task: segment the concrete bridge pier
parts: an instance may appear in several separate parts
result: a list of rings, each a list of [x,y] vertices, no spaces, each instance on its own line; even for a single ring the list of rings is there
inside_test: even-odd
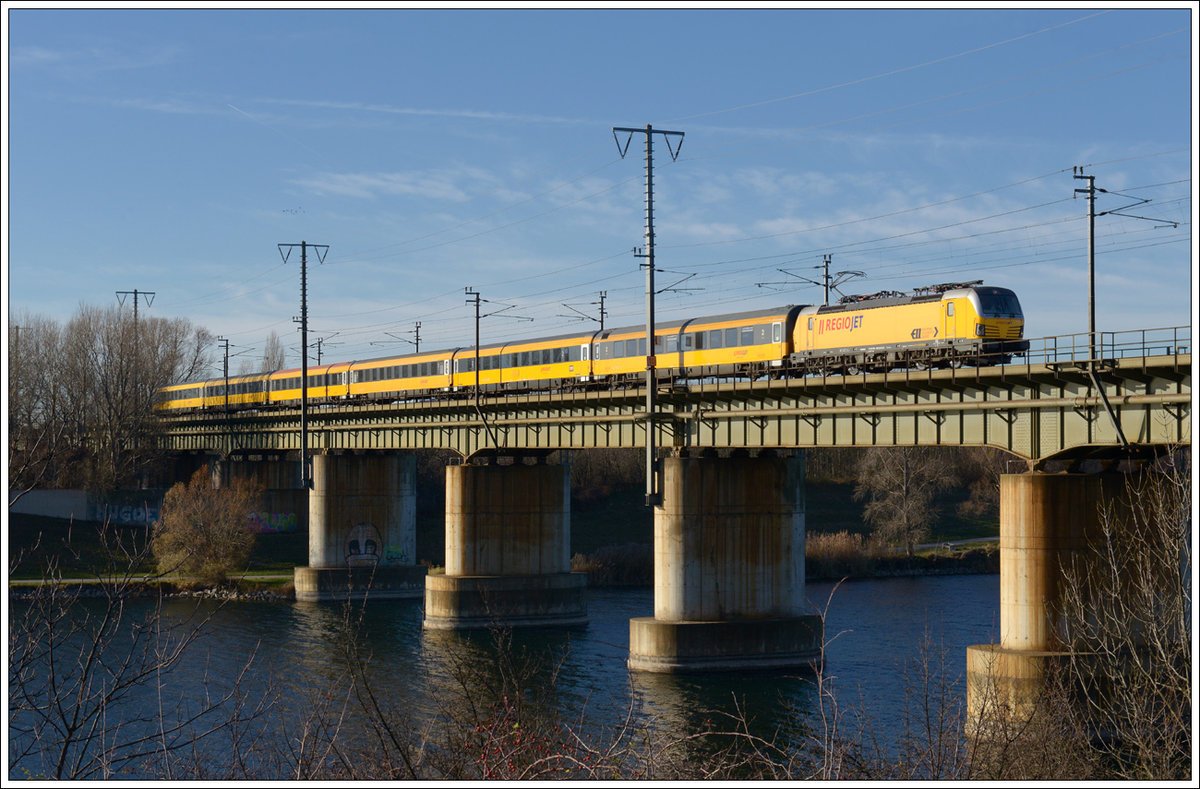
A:
[[[410,454],[376,452],[365,454],[317,454],[312,457],[313,488],[309,493],[309,566],[294,569],[296,600],[313,601],[369,598],[373,599],[420,598],[426,568],[415,565],[416,457]]]
[[[1070,656],[1059,638],[1063,623],[1063,568],[1083,561],[1088,544],[1100,531],[1100,504],[1111,499],[1112,474],[1057,474],[1035,472],[1000,477],[1000,643],[967,647],[968,720],[977,732],[989,719],[1028,720],[1054,666]]]
[[[232,479],[249,479],[263,489],[262,510],[253,514],[259,532],[290,532],[306,530],[308,521],[308,503],[304,491],[299,488],[300,476],[300,462],[280,455],[264,454],[222,459],[214,456],[209,459],[209,472],[214,488],[221,488]]]
[[[445,574],[425,577],[425,629],[465,630],[496,625],[511,627],[586,624],[586,575],[570,572],[570,478],[568,465],[507,464],[447,466],[446,488]]]
[[[779,457],[764,451],[754,458],[740,452],[729,458],[669,456],[663,460],[662,503],[654,511],[654,617],[630,619],[630,669],[662,673],[787,668],[820,664],[824,625],[819,616],[804,613],[805,502],[803,456]]]

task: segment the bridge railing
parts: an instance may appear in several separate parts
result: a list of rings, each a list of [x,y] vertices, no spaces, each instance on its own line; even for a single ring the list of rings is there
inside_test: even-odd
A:
[[[1157,356],[1179,356],[1191,353],[1191,326],[1143,329],[1118,332],[1096,332],[1095,357],[1101,359],[1143,358]],[[1030,340],[1030,347],[1021,363],[1057,363],[1088,360],[1092,357],[1090,333],[1080,333],[1039,338]]]
[[[1010,351],[978,352],[972,355],[959,355],[954,366],[962,374],[972,376],[981,368],[1006,366],[1024,368],[1047,364],[1083,364],[1093,357],[1089,332],[1029,339],[1028,351],[1014,355]],[[1095,357],[1099,361],[1169,356],[1175,358],[1175,364],[1179,364],[1179,356],[1191,354],[1191,326],[1096,332]],[[808,381],[843,380],[861,378],[878,371],[869,367],[848,371],[811,370],[802,368],[782,368],[783,378],[770,384],[786,388],[798,377]],[[727,388],[731,382],[744,381],[749,379],[704,376],[679,379],[675,383],[684,384],[693,392],[703,393],[708,389]],[[924,375],[927,368],[906,367],[902,364],[885,372],[889,380],[898,377],[906,380]]]

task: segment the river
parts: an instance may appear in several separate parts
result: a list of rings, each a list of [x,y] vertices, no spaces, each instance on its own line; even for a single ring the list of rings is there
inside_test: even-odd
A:
[[[443,713],[464,683],[495,681],[497,660],[489,634],[462,635],[422,629],[422,601],[383,601],[350,607],[329,603],[231,602],[221,605],[181,597],[164,601],[165,620],[180,623],[201,612],[212,616],[159,696],[148,683],[108,716],[152,717],[163,699],[186,699],[185,708],[194,709],[205,688],[230,687],[251,658],[251,671],[239,680],[250,699],[269,686],[279,691],[280,704],[295,707],[287,716],[265,716],[268,739],[296,736],[287,719],[298,720],[320,694],[336,686],[347,663],[342,645],[347,614],[361,617],[359,644],[367,660],[369,682],[384,705],[420,721]],[[517,631],[507,649],[530,674],[521,682],[544,689],[539,701],[588,726],[613,726],[633,708],[636,723],[661,733],[694,731],[726,713],[745,709],[757,734],[793,730],[796,719],[816,715],[818,702],[812,676],[801,673],[673,675],[644,674],[626,669],[630,618],[651,615],[654,603],[650,589],[593,589],[588,592],[589,624],[575,629]],[[861,708],[878,733],[895,738],[915,668],[928,658],[943,670],[959,701],[965,702],[965,650],[971,644],[994,643],[998,639],[999,575],[963,575],[847,581],[841,584],[809,583],[806,594],[816,610],[826,609],[825,676],[832,678],[843,712]],[[150,601],[134,602],[130,622],[150,610]],[[30,757],[20,764],[34,775],[45,774]],[[23,604],[13,600],[9,617],[17,617]],[[10,727],[10,749],[20,743]],[[166,715],[184,715],[171,704]]]

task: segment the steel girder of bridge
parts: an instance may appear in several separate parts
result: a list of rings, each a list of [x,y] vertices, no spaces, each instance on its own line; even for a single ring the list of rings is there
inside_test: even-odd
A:
[[[1178,353],[1089,363],[1085,361],[750,381],[699,381],[659,388],[659,411],[654,420],[660,448],[785,448],[925,445],[997,447],[1036,464],[1055,458],[1080,458],[1127,448],[1190,444],[1191,355]],[[420,402],[309,404],[309,451],[449,449],[468,457],[481,452],[502,451],[645,447],[644,389],[632,389],[475,396],[467,390]],[[299,408],[231,412],[211,411],[162,418],[164,450],[232,454],[300,450]]]

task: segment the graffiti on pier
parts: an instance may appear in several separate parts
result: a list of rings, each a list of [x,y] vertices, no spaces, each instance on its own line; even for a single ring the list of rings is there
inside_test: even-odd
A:
[[[384,550],[384,564],[407,565],[410,563],[408,553],[404,546],[400,545],[387,545]]]
[[[378,564],[381,559],[380,552],[382,541],[376,527],[370,523],[359,523],[350,530],[347,541],[347,566],[366,566]]]

